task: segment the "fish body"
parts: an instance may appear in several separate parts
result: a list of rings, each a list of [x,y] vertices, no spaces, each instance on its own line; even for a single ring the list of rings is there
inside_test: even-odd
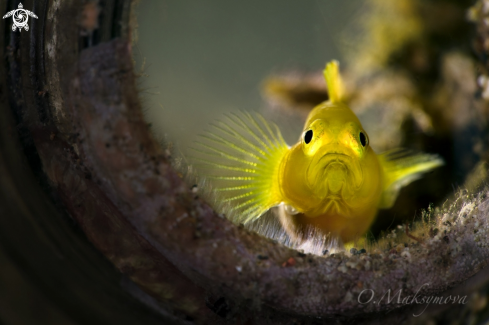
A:
[[[292,206],[298,213],[290,218],[296,219],[296,225],[310,225],[339,235],[343,241],[348,241],[362,234],[367,231],[377,212],[378,206],[383,188],[384,178],[382,167],[375,153],[368,144],[365,137],[364,147],[360,140],[360,133],[366,134],[354,113],[344,104],[326,102],[316,107],[311,113],[305,127],[301,141],[288,150],[281,162],[281,174],[279,178],[281,184],[283,203]],[[312,132],[312,138],[308,139],[308,133]]]
[[[265,121],[261,116],[248,114],[229,116],[227,122],[219,122],[199,143],[197,150],[200,154],[198,161],[217,196],[216,207],[234,221],[247,223],[257,219],[272,207],[281,206],[280,222],[292,238],[302,239],[310,228],[322,234],[335,236],[345,243],[360,237],[368,230],[380,208],[387,208],[393,205],[400,188],[418,178],[424,173],[443,164],[443,160],[437,155],[411,153],[407,150],[398,149],[377,155],[371,147],[367,133],[356,116],[343,100],[342,84],[337,61],[327,64],[324,74],[328,88],[329,100],[320,104],[311,111],[306,121],[299,141],[291,147],[286,144],[276,126]]]

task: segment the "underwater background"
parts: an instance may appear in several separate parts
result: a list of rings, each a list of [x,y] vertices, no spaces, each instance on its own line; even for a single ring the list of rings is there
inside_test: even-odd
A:
[[[323,69],[326,62],[335,59],[343,61],[340,48],[342,44],[341,35],[347,25],[365,8],[361,1],[314,1],[300,2],[288,0],[230,2],[223,0],[213,1],[212,4],[196,0],[184,1],[141,1],[138,10],[137,39],[134,50],[137,70],[141,71],[141,96],[145,103],[147,121],[151,123],[157,136],[165,136],[180,150],[186,151],[199,134],[207,128],[209,123],[221,117],[223,113],[238,110],[248,110],[261,111],[266,104],[262,94],[262,83],[271,74],[289,70],[316,71]],[[303,120],[283,119],[287,126],[280,125],[286,141],[290,143],[296,142],[302,129]]]
[[[438,205],[452,193],[463,187],[467,175],[476,166],[483,151],[484,121],[477,116],[483,110],[459,98],[469,92],[476,93],[475,67],[471,61],[471,43],[465,36],[470,28],[464,8],[470,4],[466,1],[402,1],[394,2],[374,0],[370,1],[312,1],[303,3],[281,1],[230,3],[222,0],[212,6],[196,1],[189,3],[141,1],[138,10],[138,25],[134,39],[134,54],[146,119],[155,135],[178,157],[177,162],[186,165],[189,149],[200,134],[209,129],[209,124],[227,113],[240,110],[256,111],[278,125],[287,143],[292,146],[300,136],[307,113],[327,97],[321,72],[327,60],[338,59],[345,76],[349,105],[359,118],[370,137],[373,149],[378,153],[398,147],[441,155],[447,164],[402,190],[393,209],[380,211],[370,235],[376,237],[382,232],[389,232],[398,225],[419,220],[430,205]],[[473,81],[456,83],[457,79],[469,80],[473,76]]]

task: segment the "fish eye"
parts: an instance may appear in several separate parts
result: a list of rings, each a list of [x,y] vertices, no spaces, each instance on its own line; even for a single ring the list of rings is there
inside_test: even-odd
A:
[[[359,135],[360,141],[363,147],[365,147],[368,143],[368,141],[366,135],[362,132],[361,131]]]
[[[304,141],[307,145],[308,144],[311,142],[313,135],[313,131],[311,130],[309,130],[305,133],[304,137]]]

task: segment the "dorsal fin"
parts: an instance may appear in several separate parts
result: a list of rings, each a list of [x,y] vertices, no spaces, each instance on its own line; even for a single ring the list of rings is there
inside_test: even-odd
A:
[[[325,69],[323,73],[326,81],[329,97],[329,101],[332,103],[342,102],[343,98],[343,84],[339,70],[339,61],[334,60],[328,63],[327,62]]]

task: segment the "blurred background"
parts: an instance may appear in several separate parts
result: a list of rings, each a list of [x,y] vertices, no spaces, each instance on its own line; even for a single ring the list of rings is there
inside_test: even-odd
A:
[[[297,142],[309,109],[326,99],[325,86],[321,72],[326,62],[339,59],[346,83],[350,105],[361,121],[369,136],[371,145],[377,153],[397,147],[442,154],[447,164],[402,191],[393,209],[382,211],[372,230],[375,238],[382,231],[394,229],[398,223],[415,221],[430,204],[439,204],[452,192],[462,186],[468,173],[478,161],[472,151],[472,138],[478,138],[478,130],[470,126],[477,117],[469,117],[462,127],[454,129],[450,103],[455,101],[447,96],[451,91],[441,79],[445,70],[454,66],[463,69],[465,57],[444,67],[444,53],[461,50],[469,52],[468,25],[465,16],[469,1],[434,0],[426,2],[411,0],[392,2],[380,0],[362,1],[314,1],[300,2],[289,0],[231,2],[220,0],[209,4],[193,0],[184,3],[172,1],[141,1],[137,9],[138,24],[134,38],[134,53],[136,70],[140,76],[138,85],[145,110],[146,119],[155,135],[179,157],[186,157],[193,142],[214,121],[235,110],[256,110],[278,126],[289,146]],[[460,111],[461,115],[470,116],[466,111]],[[457,106],[470,108],[463,103]],[[475,91],[474,86],[467,91]]]
[[[210,122],[233,110],[247,110],[262,111],[266,104],[261,93],[263,81],[271,74],[292,70],[317,71],[323,68],[326,62],[335,59],[342,61],[341,40],[342,33],[352,20],[357,19],[365,3],[359,0],[341,1],[312,0],[300,2],[292,0],[250,1],[234,1],[218,0],[211,3],[193,0],[183,2],[175,1],[147,1],[140,1],[138,9],[138,27],[134,50],[137,70],[141,72],[140,87],[148,122],[150,122],[156,135],[174,143],[178,150],[185,152],[197,135],[206,129]],[[281,119],[276,115],[287,143],[296,143],[305,121],[294,119]]]

